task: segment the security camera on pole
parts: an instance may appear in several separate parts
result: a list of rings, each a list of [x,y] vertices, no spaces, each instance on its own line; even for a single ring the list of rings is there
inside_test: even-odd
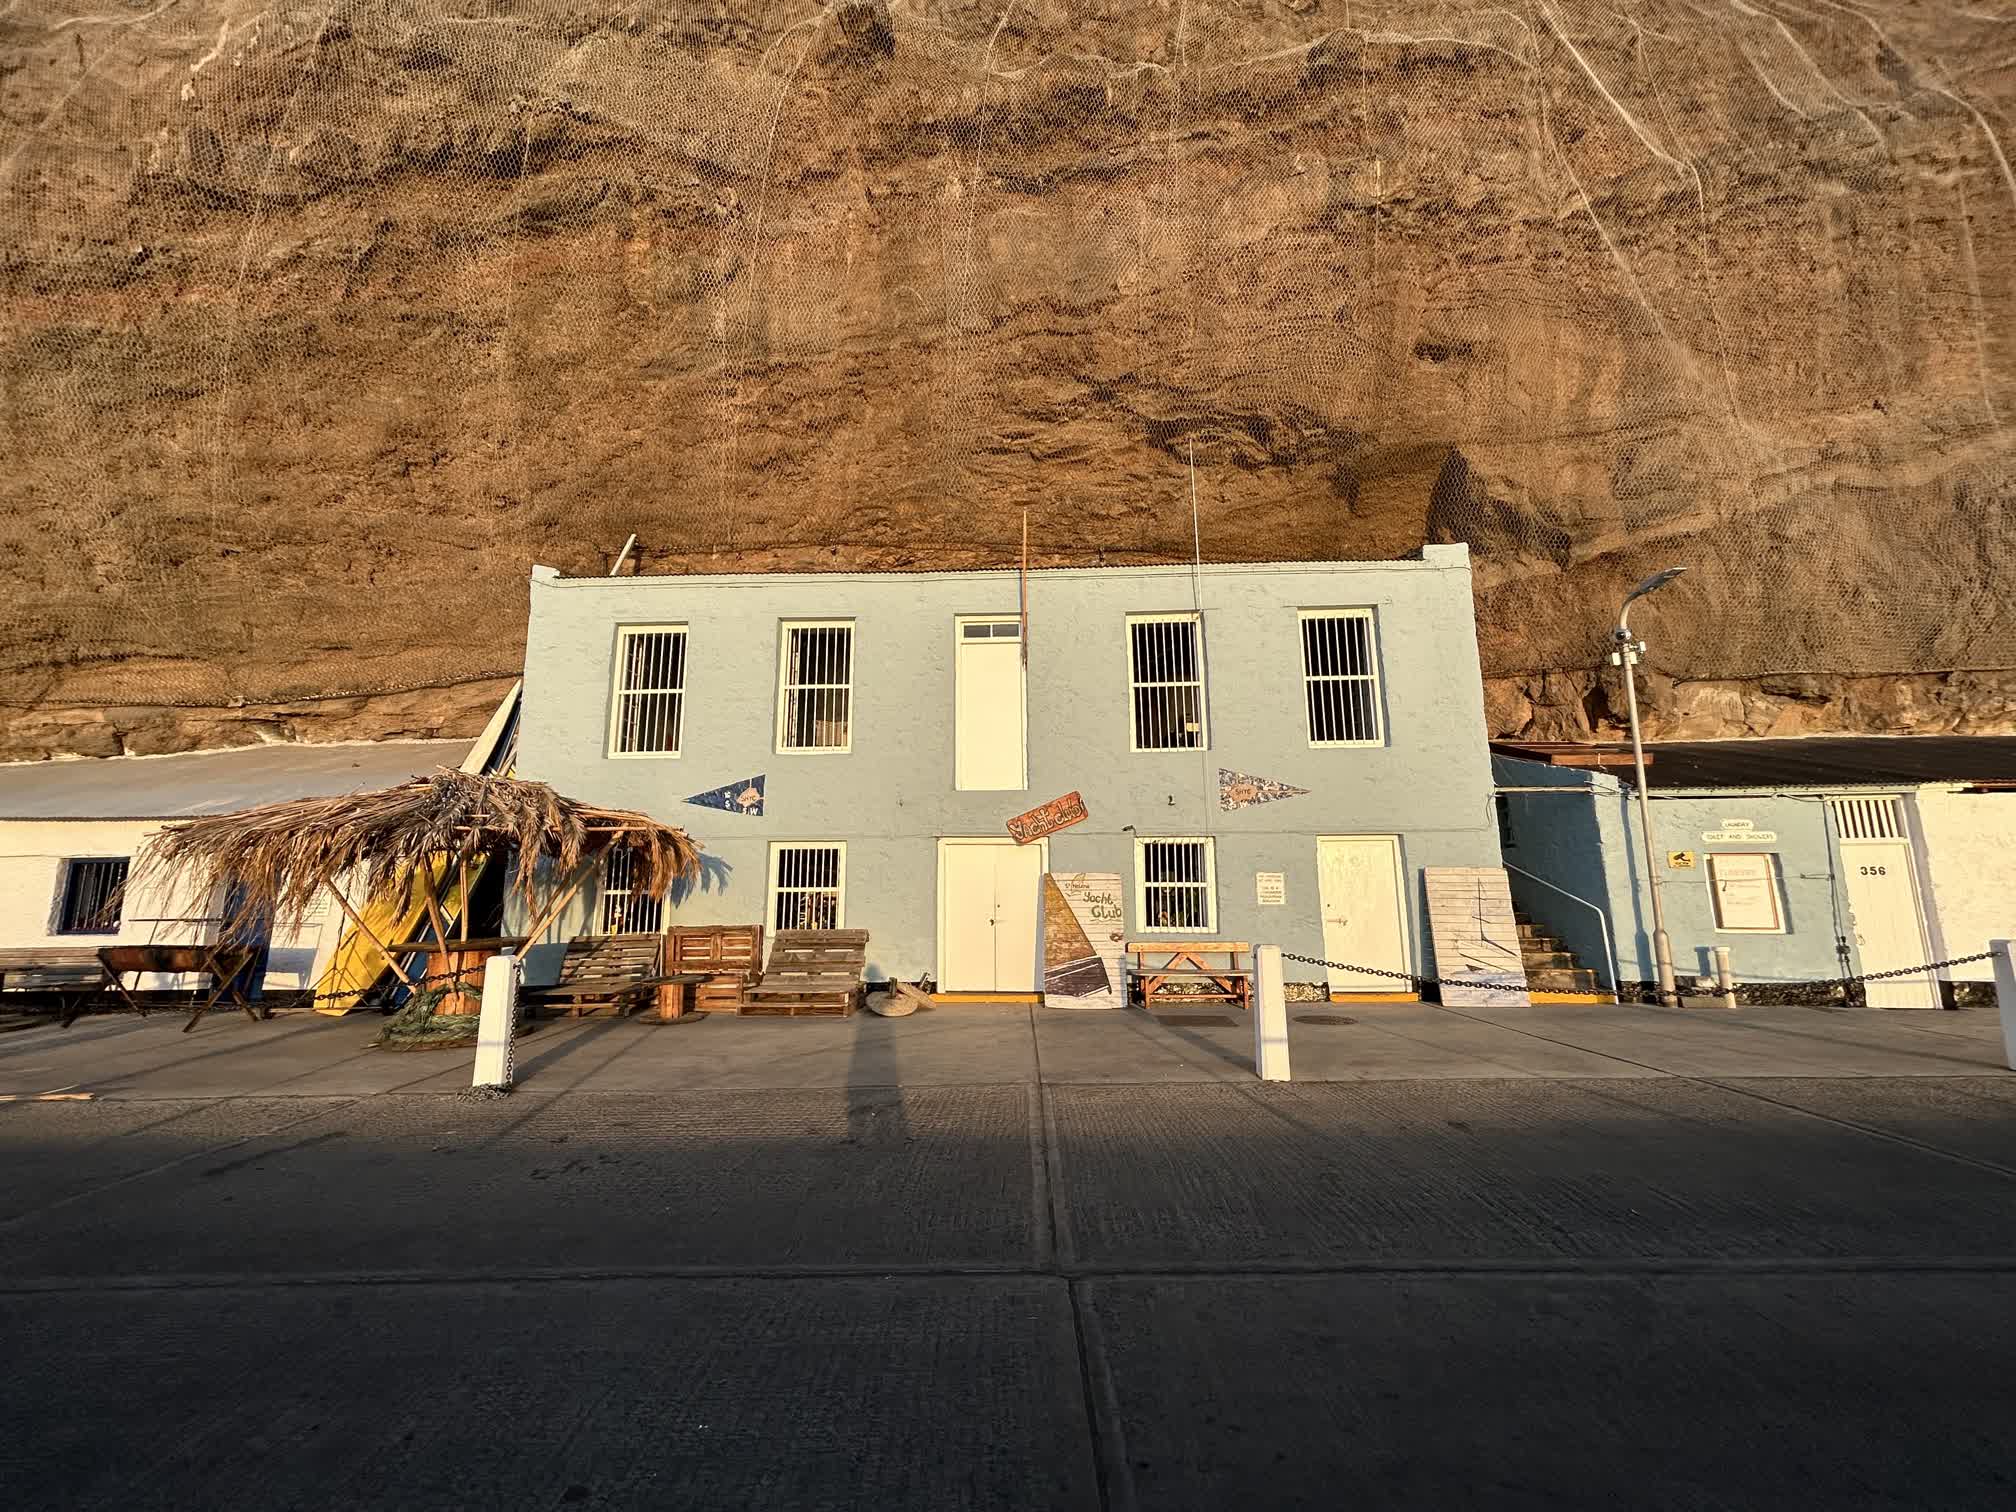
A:
[[[1643,640],[1634,640],[1628,622],[1632,602],[1667,585],[1687,569],[1673,566],[1642,581],[1626,595],[1613,635],[1617,647],[1610,655],[1611,664],[1622,669],[1634,763],[1644,865],[1648,879],[1654,927],[1653,936],[1660,1003],[1671,1007],[1679,1003],[1670,943],[1664,920],[1660,873],[1653,860],[1655,852],[1649,806],[1646,773],[1635,687],[1635,668],[1646,650]]]

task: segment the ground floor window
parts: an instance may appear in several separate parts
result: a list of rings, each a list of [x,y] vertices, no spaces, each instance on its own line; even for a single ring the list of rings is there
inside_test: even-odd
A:
[[[771,846],[769,917],[773,930],[838,929],[844,923],[845,845],[837,842],[781,844]]]
[[[117,934],[121,925],[124,892],[129,870],[129,858],[71,859],[64,864],[57,916],[57,932],[67,934]]]
[[[1202,837],[1144,838],[1136,839],[1137,916],[1144,930],[1211,933],[1215,928],[1215,862],[1212,839]]]
[[[605,856],[600,931],[604,934],[663,931],[664,897],[638,892],[633,881],[633,857],[629,849],[613,849]]]

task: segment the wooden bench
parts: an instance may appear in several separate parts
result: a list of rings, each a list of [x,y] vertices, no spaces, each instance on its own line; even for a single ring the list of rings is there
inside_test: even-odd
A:
[[[745,1014],[794,1015],[850,1015],[861,994],[868,934],[865,930],[781,930],[776,933],[761,982],[747,990]]]
[[[95,947],[32,946],[0,948],[0,991],[11,989],[52,993],[56,997],[59,1019],[66,1027],[89,1002],[104,990],[104,976]]]
[[[669,931],[668,966],[680,973],[699,973],[703,978],[694,989],[695,1007],[707,1011],[742,1012],[746,991],[761,979],[763,960],[763,927],[759,924],[743,925],[678,926]]]
[[[1159,1005],[1227,1002],[1250,1009],[1253,971],[1240,965],[1241,957],[1251,949],[1249,942],[1191,941],[1129,941],[1125,949],[1134,958],[1128,971],[1141,988],[1142,1007],[1151,1010]],[[1160,964],[1150,965],[1148,956],[1165,957]]]
[[[566,1005],[571,1017],[580,1017],[585,1007],[607,1005],[620,1016],[654,998],[668,979],[662,968],[665,936],[654,931],[577,937],[568,943],[557,979],[552,985],[526,988],[520,997],[529,1010],[548,1005]],[[678,1017],[677,1009],[668,1014],[660,1004],[660,1017]]]

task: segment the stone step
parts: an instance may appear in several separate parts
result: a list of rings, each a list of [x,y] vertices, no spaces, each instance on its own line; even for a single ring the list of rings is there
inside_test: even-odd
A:
[[[1538,969],[1528,968],[1528,986],[1531,991],[1593,993],[1600,990],[1595,972],[1586,968],[1552,966]]]
[[[1541,949],[1530,946],[1522,951],[1522,960],[1528,971],[1555,969],[1574,969],[1578,967],[1578,963],[1573,955],[1556,943],[1553,949]]]

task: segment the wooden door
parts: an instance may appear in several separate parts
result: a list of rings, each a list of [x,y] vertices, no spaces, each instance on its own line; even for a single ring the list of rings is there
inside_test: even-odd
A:
[[[949,992],[1035,992],[1039,889],[1047,848],[1039,843],[1021,847],[1006,838],[941,839],[939,899],[940,989]]]
[[[1923,964],[1930,959],[1920,918],[1918,893],[1909,842],[1899,839],[1880,840],[1844,840],[1840,843],[1860,972],[1869,973]],[[1942,1004],[1938,984],[1929,972],[1868,982],[1866,1000],[1871,1008],[1936,1008]]]
[[[1318,840],[1319,890],[1325,957],[1332,961],[1398,972],[1408,971],[1408,935],[1402,886],[1398,837],[1389,836],[1326,837]],[[1411,986],[1407,981],[1332,966],[1327,972],[1331,991],[1405,991]]]

